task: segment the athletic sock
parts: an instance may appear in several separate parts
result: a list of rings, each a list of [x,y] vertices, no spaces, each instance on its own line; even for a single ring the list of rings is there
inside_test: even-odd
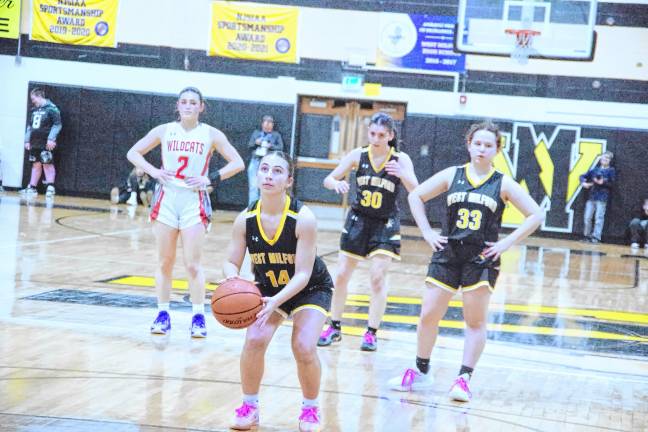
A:
[[[377,332],[377,328],[369,327],[367,327],[367,330],[375,336]]]
[[[205,315],[204,314],[204,303],[201,303],[197,304],[192,304],[192,311],[194,315],[199,314]]]
[[[160,312],[164,311],[168,312],[169,310],[170,303],[166,302],[168,303],[158,303],[158,311]]]
[[[258,394],[248,395],[243,394],[243,402],[257,406],[258,406],[259,401]]]
[[[417,356],[416,359],[416,365],[418,369],[421,373],[426,374],[429,372],[429,367],[430,361],[429,357],[428,359],[421,358]]]
[[[331,325],[334,329],[338,330],[341,330],[341,321],[337,320],[331,320]]]
[[[459,372],[459,375],[468,374],[469,378],[471,378],[474,370],[475,369],[464,365],[462,365]]]
[[[318,407],[319,403],[318,398],[314,399],[308,399],[304,398],[303,401],[303,406]]]

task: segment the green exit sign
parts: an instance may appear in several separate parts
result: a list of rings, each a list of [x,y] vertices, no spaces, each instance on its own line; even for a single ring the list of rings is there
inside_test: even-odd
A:
[[[355,92],[353,93],[361,92],[363,87],[363,75],[348,74],[344,74],[342,78],[342,87],[343,91],[348,92]]]

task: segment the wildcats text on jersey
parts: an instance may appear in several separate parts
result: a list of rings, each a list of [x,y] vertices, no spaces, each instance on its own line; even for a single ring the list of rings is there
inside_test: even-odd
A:
[[[379,177],[373,176],[361,176],[357,178],[357,182],[358,186],[368,186],[366,185],[378,187],[389,191],[394,193],[396,185],[390,180],[386,178]]]
[[[171,140],[167,140],[167,151],[182,151],[191,153],[195,153],[199,155],[203,155],[205,145],[203,142],[195,141],[185,141],[173,139]]]
[[[469,202],[470,203],[479,204],[488,207],[492,212],[496,212],[498,205],[497,201],[491,197],[486,195],[472,192],[455,192],[447,195],[447,205],[450,206],[455,203]]]

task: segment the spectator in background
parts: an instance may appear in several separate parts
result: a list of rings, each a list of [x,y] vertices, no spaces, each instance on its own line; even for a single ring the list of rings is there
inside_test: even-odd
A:
[[[641,209],[636,211],[629,225],[629,229],[631,238],[631,249],[637,249],[642,245],[648,250],[648,198],[643,200],[643,205]]]
[[[600,243],[603,228],[606,209],[610,194],[611,187],[616,177],[615,169],[609,165],[613,158],[613,152],[607,151],[600,156],[599,164],[580,177],[582,187],[590,190],[590,194],[586,203],[584,219],[584,240],[594,243]],[[594,216],[594,227],[592,231],[592,219]]]
[[[53,196],[55,192],[54,184],[55,180],[54,151],[57,146],[56,139],[62,127],[60,111],[50,100],[46,99],[44,90],[35,87],[29,94],[33,105],[25,135],[25,148],[29,153],[29,160],[32,164],[31,178],[28,187],[19,192],[30,195],[36,195],[38,183],[43,170],[45,174],[46,196]]]
[[[283,151],[284,144],[281,135],[276,131],[274,131],[274,121],[273,117],[269,115],[265,115],[262,119],[261,129],[253,132],[249,141],[248,146],[251,151],[251,156],[247,170],[249,191],[248,198],[248,206],[259,199],[259,189],[257,185],[257,173],[260,161],[269,151]]]
[[[130,172],[125,184],[121,187],[114,187],[111,191],[111,202],[115,204],[124,203],[134,206],[141,204],[148,207],[151,201],[156,182],[146,174],[142,168],[136,167]]]

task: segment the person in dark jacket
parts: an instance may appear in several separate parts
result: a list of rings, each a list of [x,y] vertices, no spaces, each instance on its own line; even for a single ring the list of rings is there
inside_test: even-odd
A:
[[[36,87],[29,93],[33,107],[30,113],[29,122],[25,134],[25,148],[28,152],[29,160],[32,164],[31,178],[28,187],[19,192],[28,195],[37,195],[36,189],[43,170],[45,174],[46,195],[52,197],[55,193],[54,185],[56,173],[54,163],[54,151],[57,147],[57,137],[62,127],[60,110],[46,97],[44,90]]]
[[[251,151],[251,155],[247,171],[248,177],[249,195],[248,206],[259,199],[259,189],[257,185],[257,173],[260,161],[263,157],[271,151],[283,151],[284,144],[281,136],[278,132],[274,130],[274,121],[273,117],[269,115],[265,115],[262,119],[261,129],[253,132],[248,143],[248,147]]]
[[[600,243],[603,228],[606,209],[610,197],[611,187],[615,180],[616,176],[615,169],[609,165],[613,158],[613,152],[607,151],[601,155],[598,165],[584,174],[580,176],[581,185],[586,189],[591,190],[585,207],[584,222],[584,240],[594,243]],[[594,226],[592,230],[592,219],[594,219]]]
[[[634,213],[629,226],[631,241],[631,249],[637,249],[642,245],[648,250],[648,198],[643,200],[643,206]]]

